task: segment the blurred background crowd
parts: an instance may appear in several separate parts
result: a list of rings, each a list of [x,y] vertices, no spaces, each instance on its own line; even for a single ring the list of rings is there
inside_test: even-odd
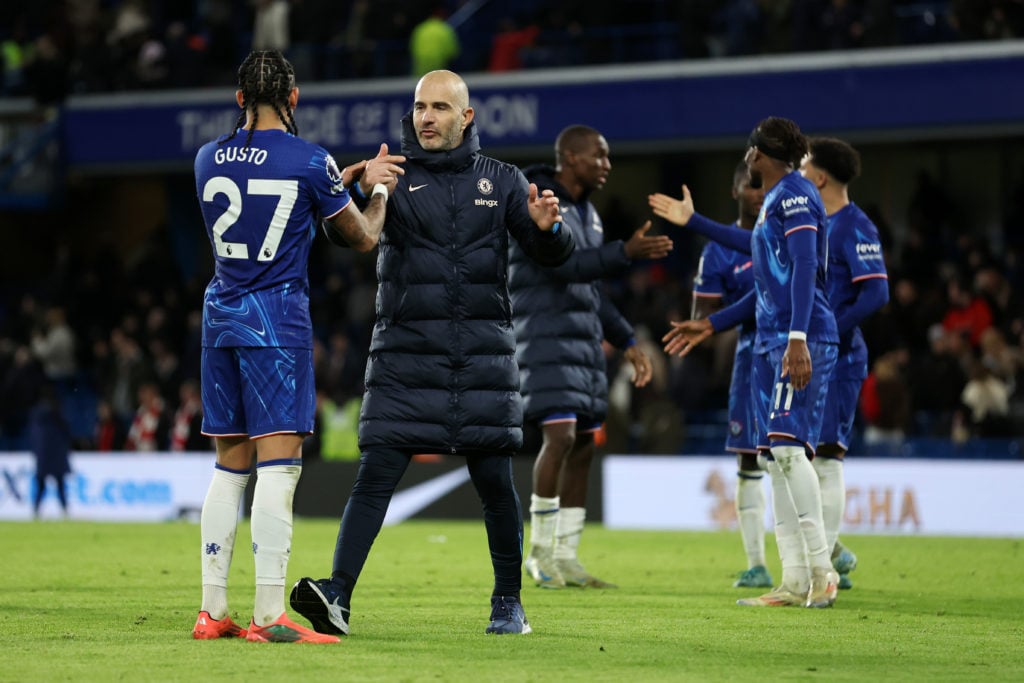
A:
[[[57,104],[70,94],[233,84],[238,60],[252,47],[283,48],[296,65],[300,81],[402,76],[444,66],[464,71],[490,71],[880,46],[1016,37],[1024,30],[1024,0],[905,2],[897,0],[755,0],[604,3],[524,1],[512,9],[506,3],[285,0],[198,0],[191,2],[128,0],[38,0],[0,4],[4,94],[32,96],[42,103]],[[4,282],[0,290],[0,451],[26,449],[34,405],[53,388],[78,449],[109,451],[208,450],[211,443],[199,434],[201,415],[198,389],[202,294],[213,264],[183,265],[167,226],[128,254],[115,243],[102,243],[86,255],[55,235],[52,270],[33,282]],[[921,172],[898,236],[879,212],[873,215],[881,231],[890,278],[890,303],[863,327],[872,358],[858,418],[858,447],[896,453],[909,437],[965,443],[977,438],[1011,439],[1024,433],[1024,233],[1024,176],[1002,209],[1003,241],[996,251],[969,229],[970,215],[932,175]],[[698,242],[676,231],[677,249],[668,260],[637,264],[627,276],[607,283],[609,294],[637,327],[638,336],[655,362],[655,380],[644,390],[633,390],[619,354],[608,350],[611,403],[605,448],[616,452],[717,453],[722,450],[733,338],[725,334],[687,359],[666,359],[659,346],[669,320],[687,318]],[[317,434],[308,441],[309,454],[332,458],[357,458],[355,433],[376,290],[374,257],[332,247],[319,235],[310,266],[312,316],[316,333],[315,359],[320,407]],[[643,221],[611,203],[602,209],[607,239],[623,239]],[[416,41],[425,42],[437,54],[421,54]]]
[[[249,48],[282,49],[295,66],[300,82],[416,75],[443,65],[458,71],[476,72],[623,63],[1014,38],[1024,35],[1024,3],[1019,0],[950,0],[930,2],[911,0],[642,0],[604,4],[579,0],[521,0],[515,4],[470,0],[5,0],[0,6],[0,58],[3,62],[1,93],[31,95],[46,103],[58,102],[69,94],[162,88],[189,88],[234,84],[236,67]]]

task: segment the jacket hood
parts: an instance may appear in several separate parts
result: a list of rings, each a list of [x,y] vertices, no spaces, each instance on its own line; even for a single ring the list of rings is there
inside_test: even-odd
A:
[[[536,184],[539,190],[551,189],[561,202],[572,204],[588,201],[590,193],[585,193],[578,201],[571,196],[569,192],[555,177],[556,169],[549,164],[543,163],[524,167],[522,170],[529,182]]]
[[[402,117],[401,151],[409,159],[416,162],[433,171],[453,171],[462,169],[470,165],[480,149],[479,139],[475,122],[471,122],[464,132],[463,141],[454,149],[442,151],[430,151],[423,149],[418,140],[412,121],[412,111]]]

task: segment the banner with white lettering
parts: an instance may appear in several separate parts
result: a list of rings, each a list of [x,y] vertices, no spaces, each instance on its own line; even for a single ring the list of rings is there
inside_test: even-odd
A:
[[[582,122],[601,130],[614,145],[632,143],[656,149],[711,144],[735,146],[759,119],[772,114],[796,119],[806,131],[891,132],[906,140],[910,130],[932,135],[936,129],[948,131],[1017,127],[1024,118],[1024,47],[1007,40],[981,44],[841,52],[825,55],[797,55],[533,71],[501,75],[466,74],[484,153],[495,148],[549,147],[565,126]],[[63,111],[64,157],[70,167],[125,171],[124,166],[188,169],[200,145],[230,132],[239,115],[232,88],[72,96]],[[384,141],[397,151],[403,114],[411,110],[415,81],[397,78],[371,81],[302,84],[300,103],[294,113],[301,137],[321,145],[340,159],[372,152]]]
[[[197,519],[212,475],[215,457],[212,453],[176,454],[95,454],[73,453],[70,458],[72,473],[66,477],[69,519],[113,521],[163,521],[179,519]],[[0,453],[0,519],[11,520],[31,519],[35,487],[35,459],[31,454],[21,453]],[[47,484],[40,510],[42,518],[55,518],[61,515],[55,484],[52,479]]]
[[[861,533],[1024,537],[1024,510],[1016,503],[1024,486],[1024,462],[851,458],[844,467],[847,501],[843,533]],[[702,530],[736,529],[735,496],[736,465],[734,457],[645,456],[616,455],[603,458],[604,524],[611,528]],[[771,529],[771,488],[767,475],[763,483],[769,505],[765,528]]]

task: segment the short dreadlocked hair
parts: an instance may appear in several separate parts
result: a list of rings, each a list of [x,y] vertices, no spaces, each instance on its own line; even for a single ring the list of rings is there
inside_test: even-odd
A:
[[[779,117],[768,117],[760,122],[751,134],[748,143],[748,147],[755,146],[766,155],[791,166],[798,167],[809,150],[808,141],[794,121]]]
[[[239,128],[245,123],[247,112],[252,111],[253,121],[244,146],[249,147],[258,119],[258,105],[263,104],[271,106],[285,124],[287,131],[294,135],[298,135],[298,128],[288,104],[288,98],[295,85],[295,74],[292,66],[279,50],[251,51],[238,69],[238,86],[242,93],[243,109],[230,135],[219,142],[223,144],[235,137]]]

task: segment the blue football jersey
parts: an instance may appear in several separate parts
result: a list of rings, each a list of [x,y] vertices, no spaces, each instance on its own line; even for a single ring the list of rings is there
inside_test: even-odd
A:
[[[817,258],[818,265],[807,334],[808,341],[838,343],[836,322],[826,296],[825,281],[828,244],[825,211],[816,187],[795,170],[785,176],[766,194],[760,215],[752,233],[752,258],[757,298],[755,351],[762,352],[787,344],[794,313],[792,309],[792,285],[794,266],[787,241],[790,235],[801,230],[812,230],[816,232]]]
[[[713,297],[720,298],[726,307],[739,300],[755,286],[751,256],[723,246],[716,242],[708,242],[703,248],[693,286],[693,295],[697,297]],[[739,327],[738,349],[752,345],[756,331],[754,324],[746,324]]]
[[[247,131],[241,130],[228,143],[209,142],[200,149],[195,160],[196,189],[215,260],[215,273],[204,294],[203,347],[312,347],[312,328],[309,312],[308,257],[319,219],[333,216],[347,207],[351,200],[334,160],[323,148],[280,130],[255,130],[249,147],[245,147]]]
[[[856,300],[861,281],[876,278],[888,279],[878,229],[861,209],[851,202],[828,218],[828,240],[829,244],[827,286],[828,299],[834,310],[841,310]],[[867,377],[868,352],[859,327],[855,327],[840,338],[839,356],[834,374],[837,379],[862,379]]]

